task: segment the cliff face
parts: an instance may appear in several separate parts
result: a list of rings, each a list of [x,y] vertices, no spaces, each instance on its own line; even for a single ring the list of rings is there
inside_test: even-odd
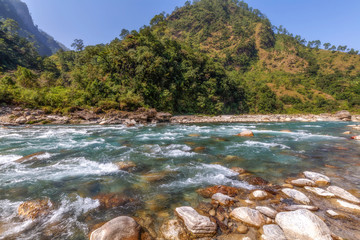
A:
[[[13,19],[18,22],[20,29],[20,35],[28,38],[34,41],[40,55],[44,55],[49,56],[56,52],[60,49],[65,49],[67,48],[58,42],[52,37],[43,31],[39,29],[34,24],[33,20],[31,16],[28,8],[26,4],[20,0],[0,0],[0,19],[5,18],[3,19],[9,18]]]

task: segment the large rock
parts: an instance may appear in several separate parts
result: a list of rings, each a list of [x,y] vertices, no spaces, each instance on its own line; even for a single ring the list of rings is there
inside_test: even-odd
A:
[[[325,223],[318,217],[314,214],[307,210],[296,210],[298,211],[286,212],[282,212],[277,215],[275,220],[277,224],[281,227],[284,232],[287,239],[306,240],[332,240],[331,233],[329,229]]]
[[[124,216],[120,216],[106,223],[101,227],[97,229],[91,233],[90,240],[139,240],[140,234],[140,226],[135,220],[130,217]]]
[[[293,198],[294,200],[299,202],[303,204],[309,204],[310,202],[310,200],[306,195],[299,191],[294,189],[286,188],[281,191],[289,197]]]
[[[322,174],[315,172],[305,171],[304,173],[305,177],[314,181],[315,182],[317,186],[325,186],[331,183],[330,178]]]
[[[292,180],[290,183],[295,186],[300,187],[308,186],[312,187],[315,186],[315,182],[311,180],[303,178],[300,179]]]
[[[236,221],[240,221],[251,226],[257,227],[258,228],[265,224],[265,220],[261,213],[257,210],[252,209],[247,207],[240,207],[235,209],[230,213],[230,217],[236,220]]]
[[[338,197],[353,203],[360,204],[360,200],[347,191],[339,187],[335,186],[329,186],[326,190],[332,193]]]
[[[351,115],[349,111],[342,110],[344,111],[340,111],[335,114],[335,115],[339,120],[346,121],[351,121],[352,116]]]
[[[200,215],[196,210],[192,208],[187,206],[182,206],[184,207],[179,207],[174,210],[177,215],[183,222],[186,228],[186,229],[191,237],[192,238],[211,237],[216,234],[217,225],[213,222],[211,222],[209,218],[205,216]]]
[[[18,212],[19,216],[29,219],[35,219],[45,215],[49,214],[52,208],[52,204],[49,199],[45,199],[41,200],[38,200],[28,201],[21,204],[18,208]]]
[[[261,237],[261,240],[287,240],[283,231],[278,225],[274,224],[269,224],[271,225],[264,225],[263,228],[263,233]]]
[[[327,198],[331,198],[336,196],[332,193],[323,189],[315,187],[311,187],[305,186],[304,188],[308,191],[314,193],[315,195]]]

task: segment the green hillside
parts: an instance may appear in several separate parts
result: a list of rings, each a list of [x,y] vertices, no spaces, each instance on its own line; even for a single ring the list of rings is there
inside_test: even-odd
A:
[[[80,40],[76,46],[77,51],[60,51],[48,58],[38,59],[34,67],[18,61],[18,70],[5,72],[0,84],[0,99],[3,103],[45,108],[52,111],[66,112],[76,108],[92,108],[105,111],[111,109],[134,110],[141,106],[150,107],[179,114],[190,113],[218,114],[239,113],[309,113],[332,112],[344,108],[358,113],[360,104],[360,57],[356,50],[348,50],[343,46],[337,47],[324,44],[325,51],[320,41],[306,41],[299,36],[290,34],[284,27],[274,27],[264,14],[241,1],[233,0],[202,0],[187,3],[169,15],[159,14],[152,19],[149,26],[145,26],[138,31],[122,30],[120,37],[105,45],[88,46],[83,49]],[[6,29],[2,30],[9,35]]]

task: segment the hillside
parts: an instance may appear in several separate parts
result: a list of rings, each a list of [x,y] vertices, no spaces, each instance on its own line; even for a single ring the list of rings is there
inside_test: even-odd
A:
[[[0,0],[0,19],[5,19],[9,18],[14,20],[18,23],[20,30],[20,36],[28,38],[33,40],[38,51],[40,55],[45,56],[50,56],[56,52],[60,49],[66,49],[66,47],[54,40],[55,39],[34,25],[34,23],[28,8],[26,4],[20,0]]]
[[[298,35],[294,36],[281,26],[275,28],[264,14],[241,1],[231,0],[201,0],[186,4],[169,15],[159,14],[152,19],[149,26],[145,26],[138,31],[123,30],[120,37],[105,45],[88,46],[82,51],[60,51],[48,58],[38,61],[35,67],[21,65],[15,73],[5,73],[0,86],[0,100],[5,103],[45,109],[51,111],[66,113],[81,108],[91,108],[97,111],[108,111],[112,109],[135,110],[140,107],[153,107],[159,110],[178,114],[191,113],[219,114],[238,113],[311,113],[332,112],[342,109],[346,109],[356,112],[360,111],[360,56],[353,50],[346,52],[346,47],[324,47],[332,50],[323,50],[320,41],[306,41]]]

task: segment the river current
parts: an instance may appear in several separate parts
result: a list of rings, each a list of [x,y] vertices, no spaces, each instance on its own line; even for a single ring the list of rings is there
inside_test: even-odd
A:
[[[282,184],[285,178],[295,176],[304,170],[316,170],[332,176],[343,187],[346,181],[347,188],[360,188],[360,168],[358,160],[360,156],[359,142],[351,140],[349,136],[341,133],[350,130],[345,122],[327,122],[305,123],[252,123],[185,125],[155,125],[128,127],[120,125],[102,126],[98,125],[86,126],[40,126],[0,128],[0,239],[87,239],[89,232],[95,225],[121,215],[140,217],[149,216],[157,224],[172,216],[174,207],[185,205],[193,206],[201,199],[195,191],[199,188],[215,185],[224,185],[251,189],[253,186],[239,179],[230,167],[241,167],[256,175],[276,184]],[[18,216],[18,208],[23,202],[37,199],[50,199],[52,204],[51,213],[36,220],[25,219]],[[105,196],[115,194],[124,198],[123,204],[116,206],[100,207],[99,196]],[[137,166],[130,172],[119,170],[117,163],[132,161]],[[19,163],[15,161],[24,156],[40,152],[35,161]],[[235,136],[243,130],[254,131],[255,137],[250,138]],[[282,132],[288,129],[292,132]]]

